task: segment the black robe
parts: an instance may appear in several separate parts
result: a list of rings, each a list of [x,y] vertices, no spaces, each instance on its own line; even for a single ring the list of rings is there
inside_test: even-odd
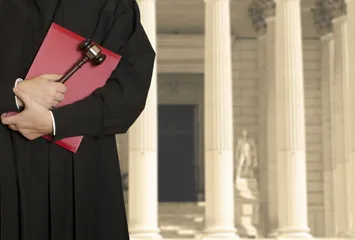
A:
[[[119,164],[115,139],[115,134],[125,133],[137,118],[144,108],[150,84],[155,57],[155,53],[140,22],[139,11],[136,0],[63,0],[60,6],[57,0],[0,0],[0,113],[16,110],[14,95],[12,91],[16,78],[25,76],[44,38],[49,26],[53,21],[87,38],[91,38],[105,47],[122,55],[120,63],[107,82],[105,86],[93,92],[89,97],[70,105],[58,108],[53,110],[56,123],[56,139],[73,136],[85,135],[77,154],[73,154],[62,148],[41,138],[29,142],[21,134],[12,131],[0,123],[0,240],[129,240]]]

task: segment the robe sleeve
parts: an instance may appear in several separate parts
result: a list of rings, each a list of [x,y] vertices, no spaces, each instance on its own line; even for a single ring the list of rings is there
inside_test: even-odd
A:
[[[18,109],[16,105],[15,96],[14,92],[13,94],[13,89],[15,86],[16,79],[15,79],[12,81],[10,81],[6,79],[7,80],[0,80],[0,94],[1,98],[0,105],[0,114],[7,112],[18,111]]]
[[[125,5],[121,9],[126,9],[114,22],[109,34],[103,44],[103,46],[111,50],[119,53],[122,57],[118,65],[104,86],[98,89],[85,99],[76,102],[53,110],[52,112],[56,123],[56,133],[55,140],[68,137],[85,135],[96,136],[125,133],[138,117],[144,109],[148,92],[150,86],[154,63],[156,55],[140,22],[139,9],[135,0],[120,0]]]

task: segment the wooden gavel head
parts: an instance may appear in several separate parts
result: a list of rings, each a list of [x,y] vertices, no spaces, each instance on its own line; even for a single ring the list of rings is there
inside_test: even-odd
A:
[[[94,45],[90,39],[86,39],[88,40],[84,40],[80,45],[79,48],[89,60],[90,61],[95,65],[99,65],[105,61],[106,57],[106,55],[102,53],[102,52],[99,46],[95,44]]]

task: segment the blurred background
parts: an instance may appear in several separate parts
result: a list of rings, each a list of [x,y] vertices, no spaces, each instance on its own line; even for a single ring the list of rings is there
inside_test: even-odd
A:
[[[275,237],[280,224],[291,228],[297,212],[306,212],[306,220],[297,220],[296,228],[301,226],[308,227],[312,236],[321,238],[328,237],[352,236],[353,209],[353,192],[350,188],[351,174],[343,168],[337,167],[351,152],[350,148],[343,148],[347,130],[334,127],[347,113],[335,108],[332,101],[341,101],[341,93],[334,89],[334,79],[341,82],[346,76],[347,52],[345,46],[348,36],[341,23],[346,15],[344,1],[320,0],[301,0],[299,12],[295,9],[295,17],[299,13],[301,25],[303,76],[303,95],[304,99],[306,166],[305,173],[286,172],[277,164],[276,131],[277,125],[273,109],[272,95],[277,95],[274,86],[278,67],[274,59],[280,49],[275,44],[276,40],[275,29],[279,20],[275,18],[275,2],[268,0],[155,0],[139,0],[143,24],[157,52],[157,61],[150,94],[144,113],[127,134],[116,136],[130,228],[133,235],[160,235],[167,239],[196,239],[209,227],[213,226],[228,229],[232,223],[236,229],[236,234],[244,238],[260,238]],[[212,149],[223,152],[233,152],[225,158],[220,156],[214,161],[225,161],[220,164],[207,161],[207,145]],[[291,14],[282,23],[287,26],[279,29],[297,29],[297,17],[293,20]],[[294,175],[295,182],[283,182],[277,178],[281,175]],[[289,192],[289,198],[278,199],[277,191]],[[210,210],[206,210],[206,192],[210,192]],[[306,204],[302,196],[294,195],[297,191],[306,193]],[[301,185],[304,177],[306,186]],[[206,224],[206,217],[211,220]]]

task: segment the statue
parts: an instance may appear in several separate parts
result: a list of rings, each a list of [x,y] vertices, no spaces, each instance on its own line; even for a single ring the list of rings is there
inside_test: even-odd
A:
[[[257,152],[254,140],[249,137],[246,129],[242,129],[242,136],[238,138],[237,143],[235,157],[236,157],[235,196],[235,200],[236,212],[235,217],[239,235],[250,238],[256,238],[258,235],[258,225],[260,224],[259,220],[261,216],[260,213],[260,193],[256,169],[258,167],[257,158]],[[249,211],[245,211],[245,207],[249,209]]]
[[[237,165],[236,172],[236,183],[241,178],[252,178],[256,177],[254,172],[258,165],[257,162],[257,155],[256,148],[254,142],[251,138],[248,137],[248,133],[244,128],[242,131],[242,137],[238,139],[236,150]]]

